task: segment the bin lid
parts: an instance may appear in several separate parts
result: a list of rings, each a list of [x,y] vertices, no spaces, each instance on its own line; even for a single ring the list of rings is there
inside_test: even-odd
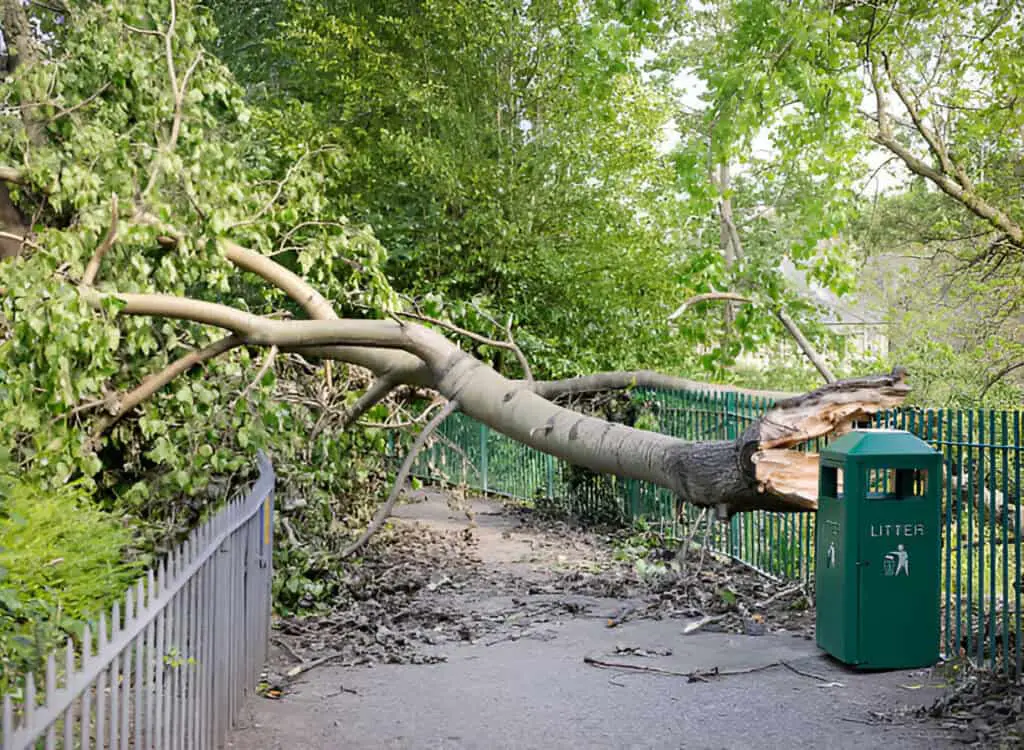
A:
[[[936,455],[936,451],[927,443],[908,431],[892,429],[855,429],[832,442],[820,454],[834,458],[851,456],[864,457],[896,456],[903,457],[911,456],[932,457]]]

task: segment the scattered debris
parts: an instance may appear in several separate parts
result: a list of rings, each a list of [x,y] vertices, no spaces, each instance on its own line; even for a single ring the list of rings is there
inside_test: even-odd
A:
[[[931,707],[919,709],[916,714],[939,720],[943,727],[956,730],[959,734],[960,741],[976,747],[995,748],[1020,748],[1024,743],[1024,680],[1013,680],[1005,676],[984,670],[969,669],[953,688],[936,700]]]
[[[516,507],[507,508],[508,536],[527,553],[513,568],[483,564],[478,555],[479,535],[460,528],[439,529],[409,522],[396,524],[370,541],[359,560],[338,562],[343,586],[330,613],[277,620],[273,640],[279,655],[269,684],[282,691],[309,670],[326,663],[343,666],[395,663],[432,664],[446,659],[439,647],[452,642],[477,643],[487,646],[526,638],[547,639],[557,622],[577,617],[600,617],[612,628],[630,620],[675,618],[693,620],[683,632],[702,630],[756,635],[768,632],[788,632],[807,638],[813,633],[813,612],[803,588],[770,580],[735,562],[709,555],[701,567],[681,570],[662,565],[661,572],[639,571],[634,559],[615,559],[628,531],[590,531]]]

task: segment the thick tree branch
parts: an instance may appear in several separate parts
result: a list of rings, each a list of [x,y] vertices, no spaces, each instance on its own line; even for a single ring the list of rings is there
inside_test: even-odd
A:
[[[272,259],[228,240],[222,240],[221,245],[227,259],[238,267],[256,274],[283,292],[300,305],[311,318],[322,320],[337,320],[338,316],[329,302],[310,284]],[[424,363],[416,357],[400,351],[386,351],[376,347],[367,347],[358,351],[352,348],[340,347],[319,347],[317,351],[306,351],[310,355],[349,362],[369,369],[379,377],[391,376],[395,381],[418,385],[430,386],[433,380]]]
[[[25,180],[25,174],[20,170],[12,167],[0,166],[0,181],[3,181],[18,184],[24,184]]]
[[[183,356],[159,372],[146,378],[139,385],[116,402],[114,412],[100,419],[93,428],[92,437],[94,442],[118,422],[123,417],[152,396],[177,377],[197,365],[221,355],[243,343],[241,336],[230,334],[200,349]]]
[[[812,508],[816,498],[779,493],[765,474],[756,474],[756,453],[838,430],[847,422],[891,405],[907,391],[895,389],[891,375],[836,383],[807,395],[781,403],[758,425],[759,432],[746,431],[743,440],[690,443],[665,435],[581,415],[542,398],[529,384],[512,382],[458,348],[442,334],[413,323],[377,320],[280,321],[267,319],[218,304],[161,295],[131,294],[107,295],[83,288],[80,293],[98,309],[107,297],[117,298],[123,314],[169,317],[227,328],[245,344],[308,352],[312,349],[338,347],[343,357],[346,347],[377,347],[401,349],[423,360],[434,380],[434,387],[466,414],[528,446],[598,472],[648,481],[674,491],[682,501],[702,506],[717,505],[721,516],[747,509],[806,510]]]
[[[268,257],[228,240],[222,240],[221,246],[227,259],[238,267],[256,274],[282,291],[298,303],[311,318],[321,320],[334,320],[339,318],[329,302],[306,281]]]
[[[753,390],[721,385],[711,385],[644,370],[603,373],[561,380],[535,382],[532,387],[545,398],[578,393],[639,387],[671,389],[701,389],[711,392],[731,392],[771,399],[792,397],[790,392]],[[396,382],[433,388],[435,380],[423,360],[406,352],[379,346],[356,347],[348,346],[306,346],[301,353],[305,355],[348,362],[367,368],[380,377],[389,376]],[[227,259],[239,268],[254,273],[281,290],[300,305],[312,319],[338,320],[329,302],[310,284],[272,259],[229,240],[222,240],[221,245]]]
[[[795,394],[790,392],[748,389],[727,385],[713,384],[672,376],[649,370],[638,370],[597,373],[568,379],[535,382],[534,391],[544,398],[555,398],[559,396],[613,390],[623,390],[633,388],[645,388],[665,390],[696,390],[716,394],[733,393],[770,400],[790,398]]]
[[[878,131],[872,137],[875,142],[889,150],[901,159],[912,172],[929,180],[950,197],[959,202],[976,215],[1007,235],[1007,240],[1019,249],[1024,250],[1024,229],[1005,213],[976,194],[973,190],[967,189],[956,179],[937,170],[929,165],[896,140],[892,130],[891,117],[886,109],[882,85],[875,65],[871,63],[870,72],[876,100]]]
[[[1005,213],[974,193],[966,190],[956,181],[932,168],[895,140],[880,131],[872,139],[891,151],[899,157],[911,171],[931,181],[945,193],[959,202],[978,217],[987,221],[995,228],[1005,233],[1009,242],[1019,249],[1024,250],[1024,229]]]
[[[723,300],[750,303],[753,301],[748,297],[737,293],[729,292],[711,292],[697,295],[690,298],[685,301],[668,317],[668,321],[672,322],[688,311],[693,306],[702,302]]]
[[[30,247],[36,250],[41,249],[39,245],[27,239],[27,235],[21,235],[4,231],[0,231],[0,239],[5,239],[18,242],[21,246]]]

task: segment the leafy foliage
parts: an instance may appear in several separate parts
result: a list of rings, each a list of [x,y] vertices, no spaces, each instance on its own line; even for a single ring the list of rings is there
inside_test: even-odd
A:
[[[40,669],[48,652],[68,636],[79,637],[85,621],[119,598],[141,570],[146,557],[125,560],[121,551],[132,545],[132,532],[117,520],[98,508],[80,482],[46,490],[21,481],[7,480],[0,491],[0,693],[12,694],[19,685],[19,678],[28,671]]]
[[[979,251],[971,222],[959,211],[950,212],[950,202],[918,185],[903,193],[881,199],[856,227],[866,258],[859,295],[875,300],[886,317],[890,331],[891,359],[904,364],[913,375],[913,403],[935,407],[969,407],[1018,408],[1024,393],[1013,367],[1024,359],[1024,331],[1020,323],[1021,258],[971,261]]]
[[[6,447],[0,460],[41,491],[60,491],[71,483],[117,517],[124,517],[144,534],[141,546],[159,552],[192,526],[236,485],[248,479],[255,449],[271,450],[279,471],[282,496],[302,499],[323,520],[309,531],[329,537],[343,531],[347,509],[373,495],[380,480],[379,438],[357,430],[337,438],[325,413],[356,397],[342,387],[366,382],[362,375],[335,372],[336,388],[326,386],[324,370],[309,362],[262,370],[263,352],[237,349],[188,372],[106,430],[111,408],[148,376],[216,338],[217,330],[197,324],[121,317],[114,302],[97,316],[76,288],[88,262],[114,226],[116,238],[103,259],[97,283],[100,288],[170,294],[227,302],[262,316],[297,309],[279,290],[238,273],[223,256],[224,238],[245,242],[314,282],[343,310],[387,309],[395,298],[380,269],[385,254],[371,232],[332,212],[319,180],[339,156],[330,147],[311,149],[293,140],[286,149],[253,134],[252,123],[259,119],[226,68],[202,48],[216,35],[208,16],[186,1],[177,3],[173,20],[168,2],[137,1],[77,4],[67,22],[48,26],[49,37],[37,41],[41,65],[21,64],[1,93],[16,104],[25,90],[47,93],[29,112],[44,137],[30,141],[13,108],[0,132],[0,157],[6,164],[25,165],[23,182],[11,191],[15,202],[35,220],[33,241],[20,258],[0,264],[0,366],[0,444]]]
[[[281,4],[254,39],[253,18],[265,18],[262,2],[211,2],[224,33],[218,47],[265,113],[266,129],[314,143],[339,143],[344,155],[329,178],[330,199],[354,220],[370,223],[388,251],[386,270],[398,290],[417,300],[427,314],[447,317],[467,328],[496,333],[486,318],[512,319],[520,343],[540,376],[572,375],[597,369],[643,366],[677,369],[688,363],[689,342],[664,336],[664,319],[672,308],[682,270],[670,228],[678,216],[660,205],[673,200],[675,173],[656,145],[670,113],[664,91],[647,80],[637,56],[643,47],[663,45],[668,23],[656,3],[536,2],[529,4],[425,1],[333,2]],[[495,351],[474,351],[497,365],[512,364]]]
[[[921,369],[916,397],[963,405],[984,398],[1015,399],[1013,388],[997,396],[1002,371],[1020,362],[1020,261],[1024,247],[1021,180],[1022,86],[1021,6],[1014,2],[919,2],[778,4],[761,0],[720,0],[692,13],[680,54],[706,85],[708,106],[697,118],[705,127],[712,122],[711,158],[750,161],[745,155],[757,142],[768,142],[772,167],[805,178],[797,201],[809,239],[822,230],[840,232],[914,301],[889,308],[895,355]],[[836,291],[852,289],[848,280],[835,285],[834,262],[805,245],[793,255],[819,280]],[[864,198],[864,187],[880,189],[866,165],[876,163],[890,193],[876,206]],[[702,145],[691,141],[682,151],[681,164],[699,170]],[[877,273],[859,289],[870,298]],[[903,264],[894,256],[915,254],[917,263]],[[921,330],[931,332],[935,345],[921,341]]]

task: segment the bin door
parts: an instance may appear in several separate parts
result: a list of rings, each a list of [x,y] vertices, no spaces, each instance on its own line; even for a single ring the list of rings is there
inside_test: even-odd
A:
[[[924,667],[937,663],[939,650],[939,522],[931,502],[924,498],[867,499],[862,507],[858,567],[858,661],[861,667],[887,669]]]

